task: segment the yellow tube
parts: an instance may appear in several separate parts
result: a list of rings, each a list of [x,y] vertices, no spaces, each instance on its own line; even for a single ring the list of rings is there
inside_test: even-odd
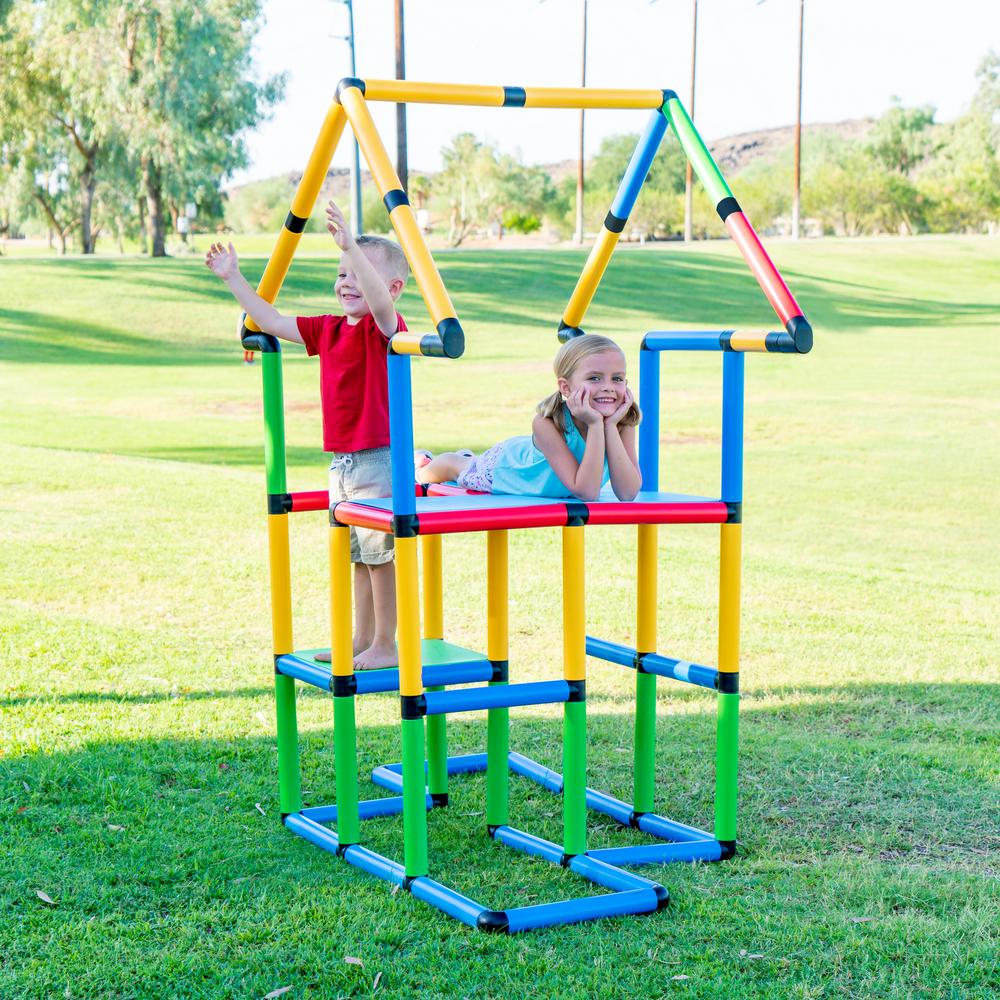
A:
[[[390,218],[409,263],[415,279],[435,326],[445,319],[457,316],[454,307],[418,226],[411,207],[407,204],[395,207],[390,214]]]
[[[291,210],[293,214],[305,219],[311,214],[320,191],[326,179],[328,170],[346,123],[346,116],[343,108],[337,101],[333,101],[330,106],[320,132],[292,201]]]
[[[442,538],[439,534],[422,536],[421,543],[423,559],[423,597],[424,637],[430,639],[442,639],[444,630],[443,621],[443,590],[442,581],[443,575]]]
[[[397,586],[399,669],[401,695],[419,695],[423,693],[422,676],[419,597],[417,557],[417,537],[395,538],[395,570]]]
[[[534,108],[555,108],[588,109],[592,108],[639,109],[643,108],[658,109],[664,103],[662,90],[630,89],[567,88],[528,87],[525,90],[525,107]]]
[[[329,530],[330,612],[332,674],[339,676],[350,676],[353,672],[353,656],[351,612],[352,604],[350,549],[350,529],[344,526],[331,526]]]
[[[582,321],[617,243],[619,235],[604,228],[594,245],[562,318],[568,326],[577,327]]]
[[[767,352],[766,341],[767,331],[735,330],[731,332],[730,347],[733,351],[744,352]]]
[[[377,101],[502,107],[504,100],[504,88],[500,86],[490,86],[409,81],[405,80],[371,80],[365,79],[365,100]]]
[[[741,564],[741,523],[720,524],[720,578],[719,601],[719,647],[718,668],[719,672],[737,672],[739,668]]]
[[[586,678],[585,644],[585,593],[584,526],[570,526],[562,528],[563,558],[563,620],[564,642],[564,680],[581,680]]]
[[[402,185],[387,153],[375,126],[365,100],[358,87],[350,87],[341,91],[340,100],[381,195],[384,197],[389,191],[401,189]]]
[[[637,650],[642,653],[655,652],[657,647],[657,587],[658,583],[657,560],[658,526],[653,524],[639,524],[637,535]]]
[[[392,352],[398,354],[417,355],[421,354],[421,343],[425,333],[405,332],[399,332],[392,337],[390,343]]]
[[[276,656],[293,652],[291,595],[288,520],[288,514],[268,514],[268,532],[272,625],[272,636],[273,652]]]
[[[508,588],[509,571],[508,548],[508,532],[504,529],[487,531],[487,583],[488,587],[487,602],[487,657],[491,660],[508,660],[509,624],[508,617],[509,611]]]

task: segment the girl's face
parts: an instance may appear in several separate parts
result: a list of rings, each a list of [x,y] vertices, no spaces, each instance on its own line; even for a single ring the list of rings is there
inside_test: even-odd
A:
[[[568,396],[584,387],[589,404],[604,417],[612,415],[621,405],[624,400],[627,385],[624,355],[618,350],[608,350],[586,356],[581,360],[568,379],[559,378],[557,382],[560,393],[564,396]]]

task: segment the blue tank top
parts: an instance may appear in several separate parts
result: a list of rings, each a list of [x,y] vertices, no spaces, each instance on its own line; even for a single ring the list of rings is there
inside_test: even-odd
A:
[[[565,498],[573,496],[555,474],[541,450],[534,444],[532,435],[511,438],[501,443],[498,457],[493,470],[492,493]],[[567,446],[578,462],[582,461],[586,443],[579,431],[568,408],[564,405],[563,416],[566,427],[564,437]],[[608,483],[610,476],[605,456],[602,478],[602,486]]]

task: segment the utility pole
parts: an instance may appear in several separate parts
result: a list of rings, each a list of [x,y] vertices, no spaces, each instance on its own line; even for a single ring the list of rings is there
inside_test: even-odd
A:
[[[689,244],[693,239],[693,172],[690,159],[686,158],[685,201],[684,241]],[[691,74],[690,103],[690,116],[693,122],[695,118],[697,32],[698,14],[698,0],[693,0],[693,20]]]
[[[407,133],[406,126],[406,104],[401,102],[397,104],[397,172],[404,192],[408,193]],[[404,17],[403,0],[395,0],[395,41],[396,63],[396,79],[405,80],[405,62]]]
[[[804,0],[799,0],[800,11],[799,24],[798,70],[797,91],[797,112],[794,147],[794,179],[792,211],[792,238],[796,240],[800,238],[800,190],[801,168],[801,133],[802,99],[803,51],[804,23]]]
[[[584,238],[584,124],[585,114],[582,108],[580,114],[578,171],[577,178],[576,223],[575,242],[582,245]],[[587,30],[588,0],[582,0],[582,63],[581,86],[586,88]]]
[[[351,208],[350,215],[352,232],[355,238],[363,234],[362,196],[360,174],[360,159],[358,143],[352,132],[352,156],[350,170],[350,202]],[[348,17],[348,34],[344,36],[333,36],[346,41],[349,49],[350,69],[350,77],[356,77],[356,61],[353,7],[353,0],[334,0],[334,2],[342,3],[346,6]]]

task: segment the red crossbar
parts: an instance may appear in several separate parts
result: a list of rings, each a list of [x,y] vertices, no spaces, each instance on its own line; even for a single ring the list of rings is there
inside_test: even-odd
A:
[[[392,511],[367,506],[363,504],[346,501],[337,504],[335,508],[335,517],[339,523],[380,530],[386,532],[392,532]]]
[[[329,505],[328,490],[291,493],[291,512],[326,510]]]
[[[452,511],[421,511],[418,516],[420,535],[505,529],[563,526],[567,523],[567,509],[563,503],[536,507],[522,507],[505,509],[489,508],[478,510]]]
[[[692,502],[626,503],[587,503],[589,512],[588,525],[649,523],[656,524],[691,523],[724,523],[729,518],[726,503],[718,501],[696,501]]]

